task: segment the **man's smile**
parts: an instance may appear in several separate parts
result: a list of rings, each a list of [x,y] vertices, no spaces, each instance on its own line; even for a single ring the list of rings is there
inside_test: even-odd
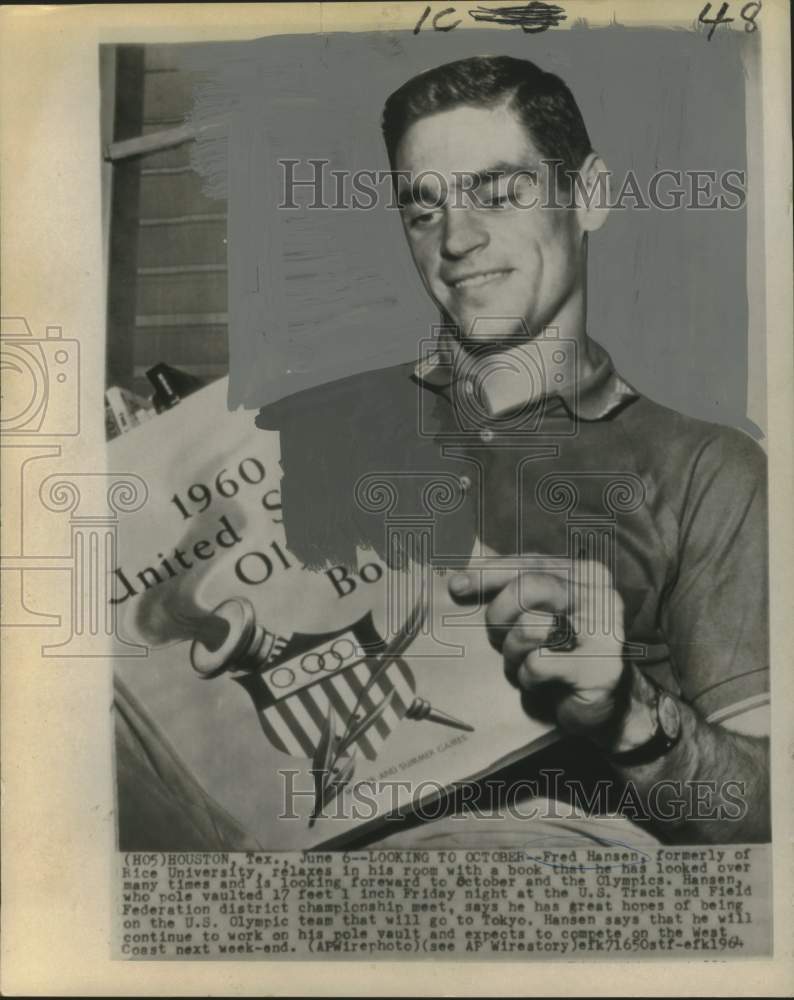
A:
[[[455,278],[445,278],[446,284],[455,289],[470,287],[478,287],[504,278],[512,272],[512,269],[494,269],[474,272]]]

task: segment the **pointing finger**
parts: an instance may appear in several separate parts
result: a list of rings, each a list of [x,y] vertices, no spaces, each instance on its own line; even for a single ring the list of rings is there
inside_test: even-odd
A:
[[[534,568],[530,565],[516,565],[516,560],[509,560],[513,565],[491,569],[469,569],[464,572],[454,574],[449,580],[448,591],[456,603],[469,605],[488,602],[512,585],[513,592],[521,598],[520,603],[523,609],[529,611],[534,607],[535,595],[545,588],[553,598],[554,607],[548,610],[559,610],[568,604],[567,596],[561,605],[556,595],[568,592],[568,583],[571,579],[571,573],[556,569]],[[541,593],[541,602],[547,604]]]

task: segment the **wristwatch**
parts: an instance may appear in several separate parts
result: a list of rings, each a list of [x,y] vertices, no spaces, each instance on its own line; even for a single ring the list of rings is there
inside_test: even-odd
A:
[[[609,761],[622,767],[630,767],[653,762],[670,752],[680,739],[682,727],[679,707],[673,696],[651,681],[656,689],[656,714],[657,724],[653,735],[644,743],[627,751],[610,754]]]

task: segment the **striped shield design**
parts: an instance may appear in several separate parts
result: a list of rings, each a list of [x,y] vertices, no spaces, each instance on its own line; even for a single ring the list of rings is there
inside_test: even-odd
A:
[[[337,733],[344,729],[376,667],[362,659],[334,673],[332,677],[303,688],[260,713],[262,728],[275,748],[293,756],[312,757],[319,742],[322,726],[331,705],[337,717]],[[394,690],[390,704],[374,725],[355,742],[367,760],[374,761],[381,746],[401,719],[413,700],[415,684],[411,671],[403,660],[390,665],[358,704],[358,716],[373,708]]]
[[[322,636],[301,636],[285,650],[285,657],[262,673],[249,674],[235,678],[249,693],[254,702],[262,729],[273,747],[283,753],[298,757],[312,758],[319,742],[323,725],[330,708],[335,712],[337,735],[343,734],[354,711],[359,719],[391,695],[389,705],[373,725],[355,741],[360,753],[369,761],[375,760],[382,745],[413,703],[417,684],[406,661],[400,658],[391,662],[365,694],[365,690],[380,665],[377,657],[370,654],[384,643],[376,633],[374,643],[371,620],[366,620],[341,633]]]

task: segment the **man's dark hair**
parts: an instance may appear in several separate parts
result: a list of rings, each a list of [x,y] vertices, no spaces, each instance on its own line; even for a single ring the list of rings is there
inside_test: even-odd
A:
[[[476,56],[439,66],[410,79],[387,99],[382,117],[382,128],[390,163],[394,169],[397,146],[408,128],[419,119],[464,105],[486,108],[504,105],[515,113],[544,159],[561,161],[560,169],[565,177],[579,169],[592,148],[584,122],[575,100],[566,84],[557,76],[542,70],[532,62],[505,56]]]

